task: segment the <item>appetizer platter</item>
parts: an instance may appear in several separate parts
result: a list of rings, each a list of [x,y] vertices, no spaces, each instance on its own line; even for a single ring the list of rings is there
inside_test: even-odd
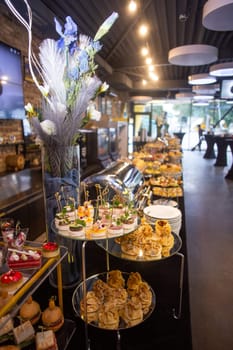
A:
[[[180,237],[172,231],[170,225],[166,233],[161,233],[152,225],[148,223],[144,222],[133,232],[125,236],[113,239],[110,239],[106,242],[100,241],[96,241],[97,244],[104,249],[114,256],[122,259],[136,261],[151,261],[162,260],[170,257],[177,253],[180,249],[182,245],[182,242]],[[165,228],[165,224],[170,224],[164,220],[159,221],[164,224],[164,230]]]

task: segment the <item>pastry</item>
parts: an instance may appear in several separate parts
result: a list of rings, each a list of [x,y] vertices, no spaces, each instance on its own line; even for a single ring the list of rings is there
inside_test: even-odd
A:
[[[107,282],[110,287],[115,288],[123,288],[125,284],[125,281],[120,270],[113,270],[108,273],[108,280]]]
[[[0,350],[20,350],[20,347],[15,345],[2,345],[4,346],[0,346]]]
[[[23,282],[23,276],[21,272],[20,271],[10,270],[9,271],[1,275],[0,280],[0,290],[12,291],[19,287]]]
[[[107,303],[107,302],[103,305],[102,305],[99,311],[98,316],[98,325],[100,328],[109,329],[117,329],[119,326],[119,319],[120,321],[119,313],[114,303],[111,302]]]
[[[60,249],[57,243],[53,242],[47,242],[42,245],[42,256],[46,258],[50,258],[58,256],[60,252]]]
[[[42,313],[42,323],[46,330],[52,330],[55,332],[59,330],[62,326],[64,323],[64,317],[60,307],[55,305],[54,297],[49,300],[49,305]]]
[[[156,234],[161,236],[162,235],[166,235],[171,234],[171,226],[169,222],[167,221],[169,220],[156,220],[155,224],[155,228]]]
[[[80,307],[81,315],[85,320],[85,316],[87,317],[87,321],[88,323],[97,321],[98,319],[98,313],[101,302],[100,301],[93,291],[88,291],[86,295],[86,300],[82,299],[80,303]],[[86,304],[86,313],[85,310],[85,302]]]
[[[152,303],[152,293],[149,286],[146,282],[142,282],[139,286],[135,297],[132,298],[132,299],[141,303],[143,312],[144,315],[148,313],[151,305]],[[134,298],[136,299],[133,299]]]
[[[48,331],[38,332],[36,334],[36,350],[58,350],[58,347],[55,334],[54,333],[52,330],[46,330]]]
[[[110,288],[106,291],[105,300],[107,302],[113,302],[116,307],[118,311],[122,309],[126,303],[128,298],[128,294],[125,288],[114,288],[108,287]]]
[[[136,325],[143,321],[143,312],[141,303],[139,302],[135,299],[131,299],[127,301],[127,302],[121,313],[121,316],[124,321],[125,322],[127,327],[131,327]]]
[[[14,328],[13,329],[13,333],[16,344],[18,344],[18,345],[24,342],[24,341],[28,341],[32,339],[35,335],[35,331],[30,321],[27,321]]]
[[[131,272],[128,278],[127,283],[127,291],[130,296],[132,296],[136,295],[137,292],[139,287],[140,283],[142,283],[142,279],[140,274],[137,272]]]
[[[41,311],[40,306],[35,300],[33,300],[31,296],[30,296],[26,302],[21,306],[19,313],[20,319],[24,322],[28,320],[30,321],[32,325],[36,324],[39,320],[41,315]]]
[[[95,294],[100,301],[103,301],[107,293],[109,288],[110,288],[107,283],[101,280],[102,279],[97,279],[93,284],[92,289]]]

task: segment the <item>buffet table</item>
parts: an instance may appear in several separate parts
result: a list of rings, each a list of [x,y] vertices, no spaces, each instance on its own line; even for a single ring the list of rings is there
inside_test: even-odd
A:
[[[156,297],[156,303],[154,312],[144,322],[137,326],[120,331],[120,345],[119,349],[131,349],[140,350],[146,348],[152,350],[156,348],[161,349],[165,349],[176,346],[178,348],[188,350],[192,350],[189,299],[188,276],[187,264],[185,261],[184,270],[182,311],[180,320],[173,317],[174,308],[178,312],[179,305],[178,304],[180,289],[180,266],[181,262],[179,256],[175,255],[168,259],[162,261],[136,262],[119,259],[111,255],[109,261],[110,269],[119,269],[126,272],[138,271],[151,286],[155,293]],[[94,242],[89,242],[86,246],[86,252],[87,260],[86,262],[87,276],[92,276],[106,270],[106,252],[98,245]],[[113,331],[102,330],[92,326],[88,326],[88,332],[91,349],[115,349],[118,343],[117,332]],[[72,338],[69,349],[71,350],[78,341],[80,349],[85,349],[85,329],[84,322],[78,318],[77,321],[77,334]],[[180,232],[180,236],[182,240],[182,246],[180,252],[187,256],[186,240],[184,202],[181,198],[179,207],[182,211],[182,227]],[[64,290],[64,297],[67,301],[73,294],[73,290]],[[72,305],[67,303],[65,312],[72,313]]]

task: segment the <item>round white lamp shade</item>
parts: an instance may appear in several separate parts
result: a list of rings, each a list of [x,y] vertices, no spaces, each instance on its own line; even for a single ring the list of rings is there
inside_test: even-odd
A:
[[[214,95],[219,89],[219,85],[217,84],[209,84],[205,85],[194,85],[192,88],[192,92],[197,94],[210,95]]]
[[[208,0],[205,4],[203,10],[202,18],[202,22],[203,26],[210,30],[221,31],[232,31],[233,29],[233,19],[232,21],[233,13],[233,0]]]
[[[216,82],[216,77],[208,75],[209,74],[203,73],[199,73],[201,74],[194,74],[189,76],[188,79],[188,83],[191,85],[196,85],[211,84]]]
[[[182,93],[177,93],[175,94],[175,98],[178,100],[187,101],[185,100],[189,101],[193,98],[194,94],[190,92],[184,92]]]
[[[196,44],[192,45],[186,45],[174,48],[169,51],[168,58],[169,63],[176,65],[183,66],[196,66],[208,64],[216,61],[218,57],[218,50],[216,47],[208,45],[200,44]]]
[[[233,76],[233,63],[232,61],[230,62],[221,63],[210,66],[209,74],[218,77],[222,77]]]

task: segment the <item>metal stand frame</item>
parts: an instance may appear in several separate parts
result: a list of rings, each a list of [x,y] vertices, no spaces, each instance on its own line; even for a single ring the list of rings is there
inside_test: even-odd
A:
[[[173,308],[173,316],[175,319],[179,319],[181,318],[182,308],[183,289],[183,285],[184,269],[184,255],[181,253],[177,252],[175,255],[180,257],[181,258],[180,271],[179,288],[179,298],[178,309],[177,313],[175,308]]]

